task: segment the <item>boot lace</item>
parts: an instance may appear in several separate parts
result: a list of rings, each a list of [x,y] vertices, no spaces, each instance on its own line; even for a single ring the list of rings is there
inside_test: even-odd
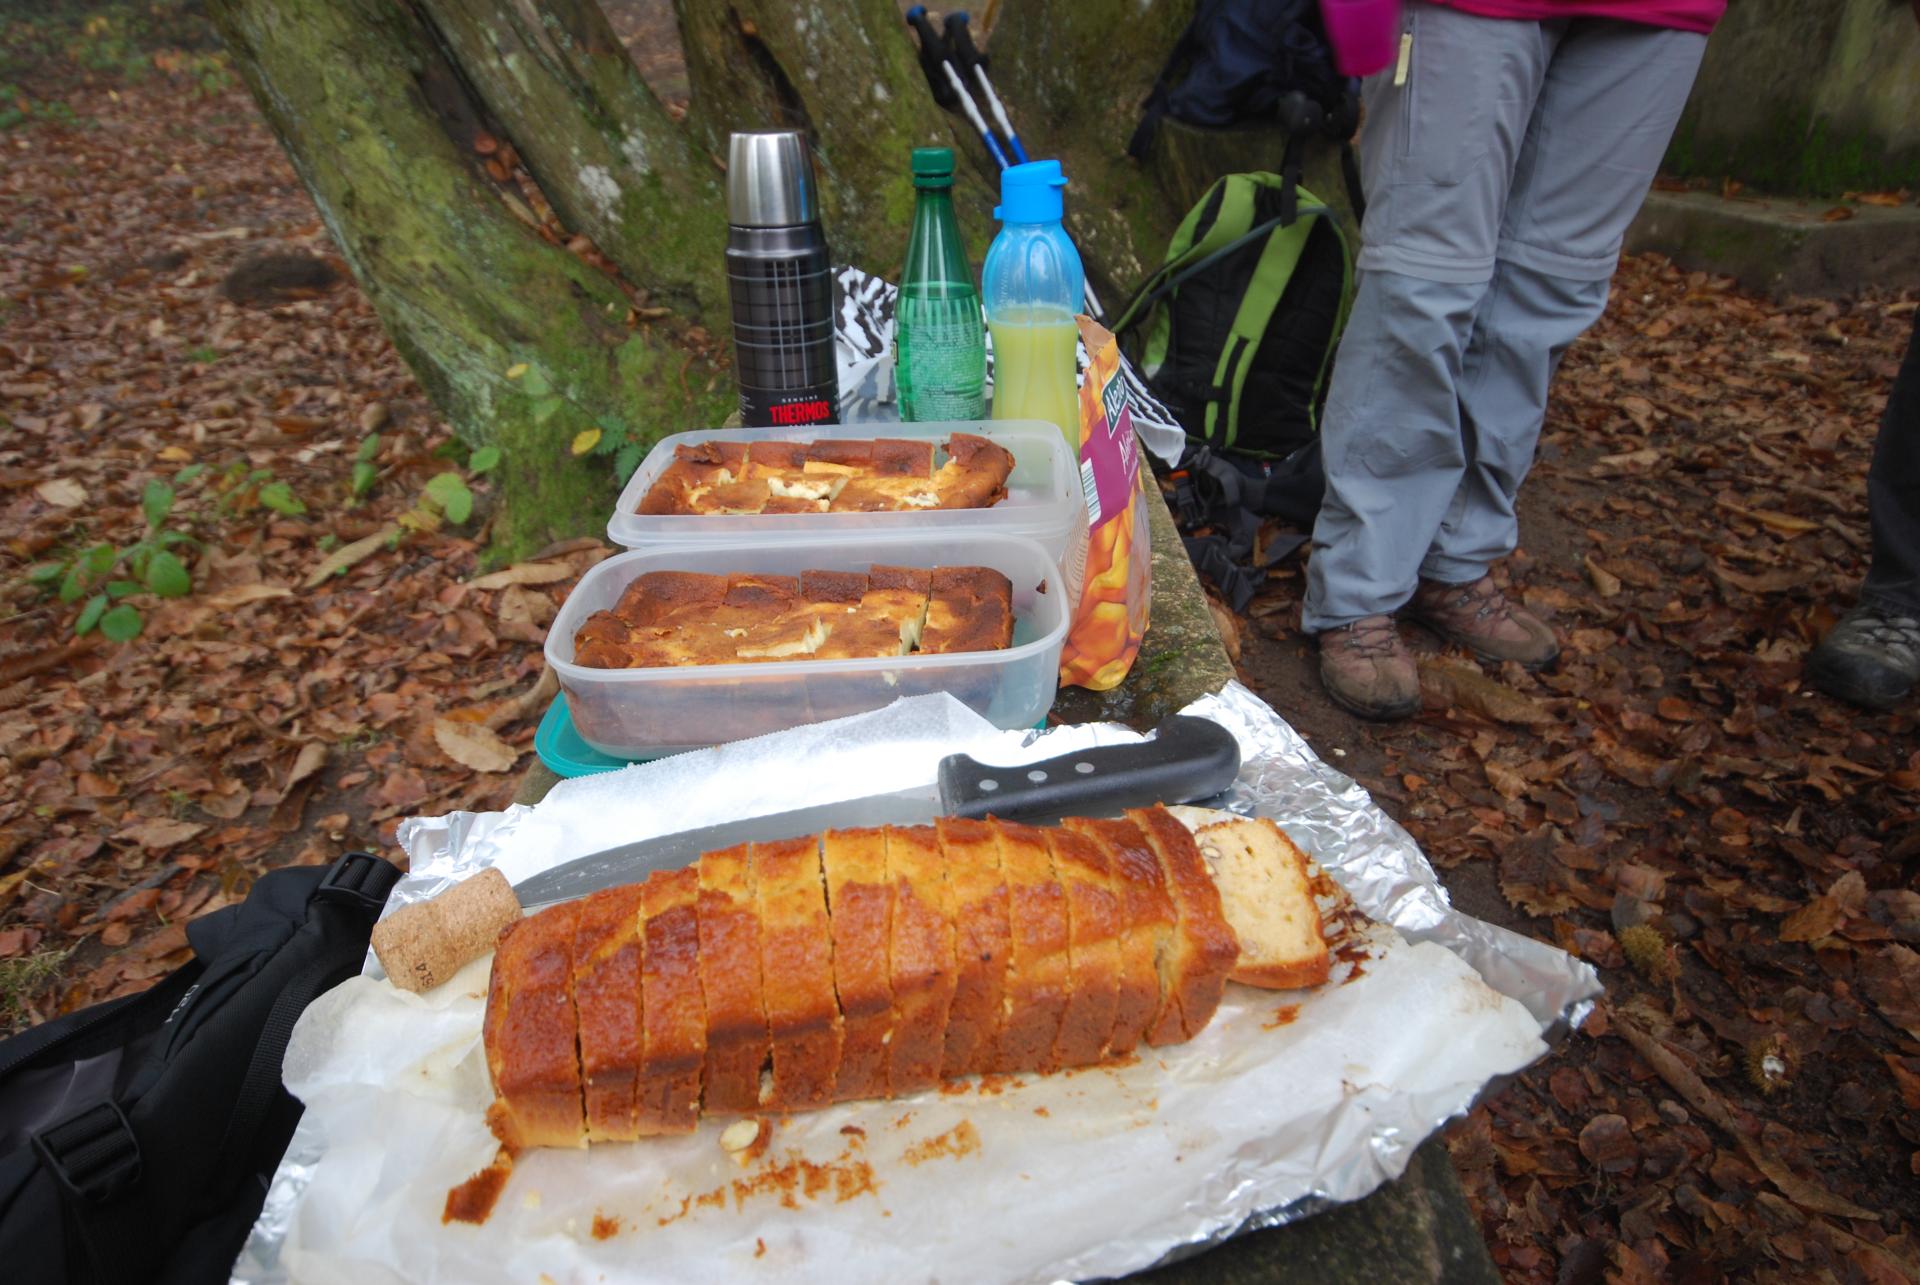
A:
[[[1483,578],[1466,585],[1444,587],[1435,592],[1428,610],[1444,610],[1454,613],[1470,613],[1477,622],[1510,615],[1511,611],[1509,603],[1490,577]]]
[[[1391,619],[1386,617],[1369,617],[1337,628],[1335,632],[1345,633],[1347,637],[1346,648],[1353,655],[1367,659],[1385,659],[1395,654],[1399,641],[1397,631]]]

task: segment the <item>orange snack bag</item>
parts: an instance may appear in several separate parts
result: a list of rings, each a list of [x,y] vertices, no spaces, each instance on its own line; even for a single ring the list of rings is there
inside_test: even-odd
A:
[[[1142,468],[1125,382],[1120,373],[1118,345],[1111,333],[1084,315],[1077,319],[1090,364],[1079,392],[1080,416],[1079,464],[1089,530],[1083,573],[1070,579],[1082,585],[1062,655],[1060,683],[1106,691],[1123,681],[1137,655],[1148,624],[1150,599],[1149,503],[1159,502],[1145,490],[1150,476]]]

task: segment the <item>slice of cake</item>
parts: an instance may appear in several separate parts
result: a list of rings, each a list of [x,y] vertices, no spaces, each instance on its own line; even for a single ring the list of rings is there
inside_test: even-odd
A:
[[[892,1095],[905,1096],[933,1086],[940,1077],[955,981],[954,934],[948,908],[943,857],[934,828],[923,826],[886,828],[886,872],[892,889],[889,978],[894,1010],[888,1051],[887,1078]]]
[[[1123,928],[1120,945],[1121,973],[1115,1025],[1108,1044],[1108,1055],[1122,1055],[1133,1050],[1154,1026],[1172,994],[1168,952],[1177,917],[1165,887],[1158,860],[1137,827],[1129,821],[1069,817],[1061,823],[1066,829],[1088,836],[1100,846],[1111,870]]]
[[[831,926],[835,990],[845,1030],[835,1088],[836,1100],[888,1097],[887,1050],[892,1032],[894,1002],[890,980],[891,888],[888,880],[885,831],[879,829],[829,830],[822,837],[821,849]]]
[[[640,902],[640,885],[624,885],[595,892],[579,901],[572,965],[587,1134],[589,1141],[633,1139],[639,1135],[635,1106],[637,1078],[642,1056]]]
[[[636,1110],[640,1133],[691,1133],[697,1122],[705,1047],[706,1020],[700,972],[697,904],[700,883],[696,867],[651,873],[642,887],[641,1021],[643,1042]]]
[[[1188,829],[1163,807],[1127,810],[1126,815],[1146,837],[1157,858],[1178,921],[1169,949],[1175,1004],[1164,1009],[1148,1035],[1149,1042],[1158,1045],[1189,1040],[1208,1024],[1217,1008],[1228,974],[1239,960],[1240,944],[1222,911],[1221,896]]]
[[[715,488],[730,486],[745,476],[746,450],[744,443],[709,441],[675,446],[675,459],[648,488],[637,511],[642,514],[693,514],[708,511],[707,497]]]
[[[652,571],[637,576],[623,593],[612,612],[631,626],[649,626],[670,625],[682,619],[703,619],[726,599],[729,579],[725,576],[675,571]]]
[[[604,610],[593,613],[575,634],[575,663],[596,668],[625,668],[631,664],[631,628],[626,621],[611,611]]]
[[[1010,583],[1005,575],[986,567],[943,567],[932,571],[925,627],[918,640],[919,651],[930,653],[949,653],[1006,649],[1011,643],[1013,623]]]
[[[703,1074],[703,1105],[708,1113],[748,1113],[758,1109],[763,1071],[769,1056],[769,1038],[763,998],[760,920],[751,875],[748,846],[744,844],[702,855],[698,863],[698,929],[707,1044]]]
[[[1005,449],[978,435],[955,433],[945,446],[949,457],[934,476],[933,487],[939,508],[948,509],[991,507],[1007,495],[1006,485],[1014,465],[1014,458]]]
[[[991,819],[1008,888],[1010,931],[1010,951],[1004,992],[1002,1029],[994,1058],[994,1070],[1005,1073],[1055,1069],[1054,1051],[1071,990],[1067,896],[1054,871],[1045,831],[1025,825]]]
[[[1089,1065],[1102,1058],[1115,1025],[1120,989],[1122,927],[1109,864],[1101,847],[1086,835],[1051,828],[1045,832],[1055,875],[1065,891],[1069,933],[1070,987],[1052,1059],[1059,1066]]]
[[[955,988],[947,1024],[941,1076],[947,1079],[990,1071],[1004,1020],[1003,996],[1010,937],[1008,891],[993,830],[983,821],[942,816],[935,824],[942,851],[948,890],[948,911],[954,930],[956,967]]]
[[[487,1117],[494,1134],[511,1150],[539,1147],[584,1147],[587,1141],[577,1049],[578,1029],[572,982],[572,952],[579,905],[570,901],[509,925],[496,948],[483,1041],[496,1095]]]
[[[1240,952],[1229,979],[1274,990],[1315,986],[1328,980],[1331,962],[1320,911],[1312,890],[1308,858],[1273,821],[1262,818],[1243,818],[1207,809],[1179,807],[1167,809],[1189,827],[1220,894],[1224,911],[1239,940]]]
[[[751,845],[750,855],[762,933],[762,975],[772,1052],[772,1075],[762,1094],[762,1106],[784,1111],[814,1108],[832,1101],[844,1030],[833,986],[832,940],[816,836],[804,838]]]

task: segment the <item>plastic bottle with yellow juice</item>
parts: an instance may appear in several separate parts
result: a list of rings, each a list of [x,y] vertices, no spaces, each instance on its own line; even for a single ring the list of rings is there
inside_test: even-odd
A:
[[[1064,177],[1058,160],[1045,160],[1010,167],[1001,174],[1001,203],[994,213],[1003,225],[988,250],[983,268],[983,300],[994,351],[993,419],[1036,419],[1056,425],[1077,457],[1079,446],[1079,402],[1076,384],[1076,316],[1084,291],[1084,272],[1078,252],[1062,227]]]

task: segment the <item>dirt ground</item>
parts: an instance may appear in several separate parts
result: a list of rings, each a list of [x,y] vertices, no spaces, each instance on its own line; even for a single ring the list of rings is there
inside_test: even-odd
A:
[[[1569,354],[1522,507],[1524,549],[1503,569],[1517,595],[1556,622],[1568,652],[1553,674],[1486,670],[1420,636],[1429,708],[1398,726],[1358,723],[1326,702],[1295,620],[1301,566],[1284,565],[1238,624],[1242,676],[1414,833],[1466,910],[1568,948],[1600,967],[1609,995],[1583,1031],[1452,1130],[1449,1144],[1498,1262],[1517,1282],[1920,1279],[1912,1231],[1920,1212],[1920,757],[1914,706],[1867,716],[1808,692],[1804,654],[1858,588],[1867,543],[1861,484],[1874,427],[1916,304],[1910,297],[1770,303],[1650,258],[1624,263],[1606,319]],[[260,870],[387,843],[401,816],[502,805],[550,694],[538,646],[557,603],[604,547],[578,541],[506,569],[485,564],[489,461],[453,441],[382,336],[293,175],[215,51],[166,30],[141,41],[9,20],[0,78],[0,956],[0,1033],[148,983],[186,958],[184,923],[237,896]]]

